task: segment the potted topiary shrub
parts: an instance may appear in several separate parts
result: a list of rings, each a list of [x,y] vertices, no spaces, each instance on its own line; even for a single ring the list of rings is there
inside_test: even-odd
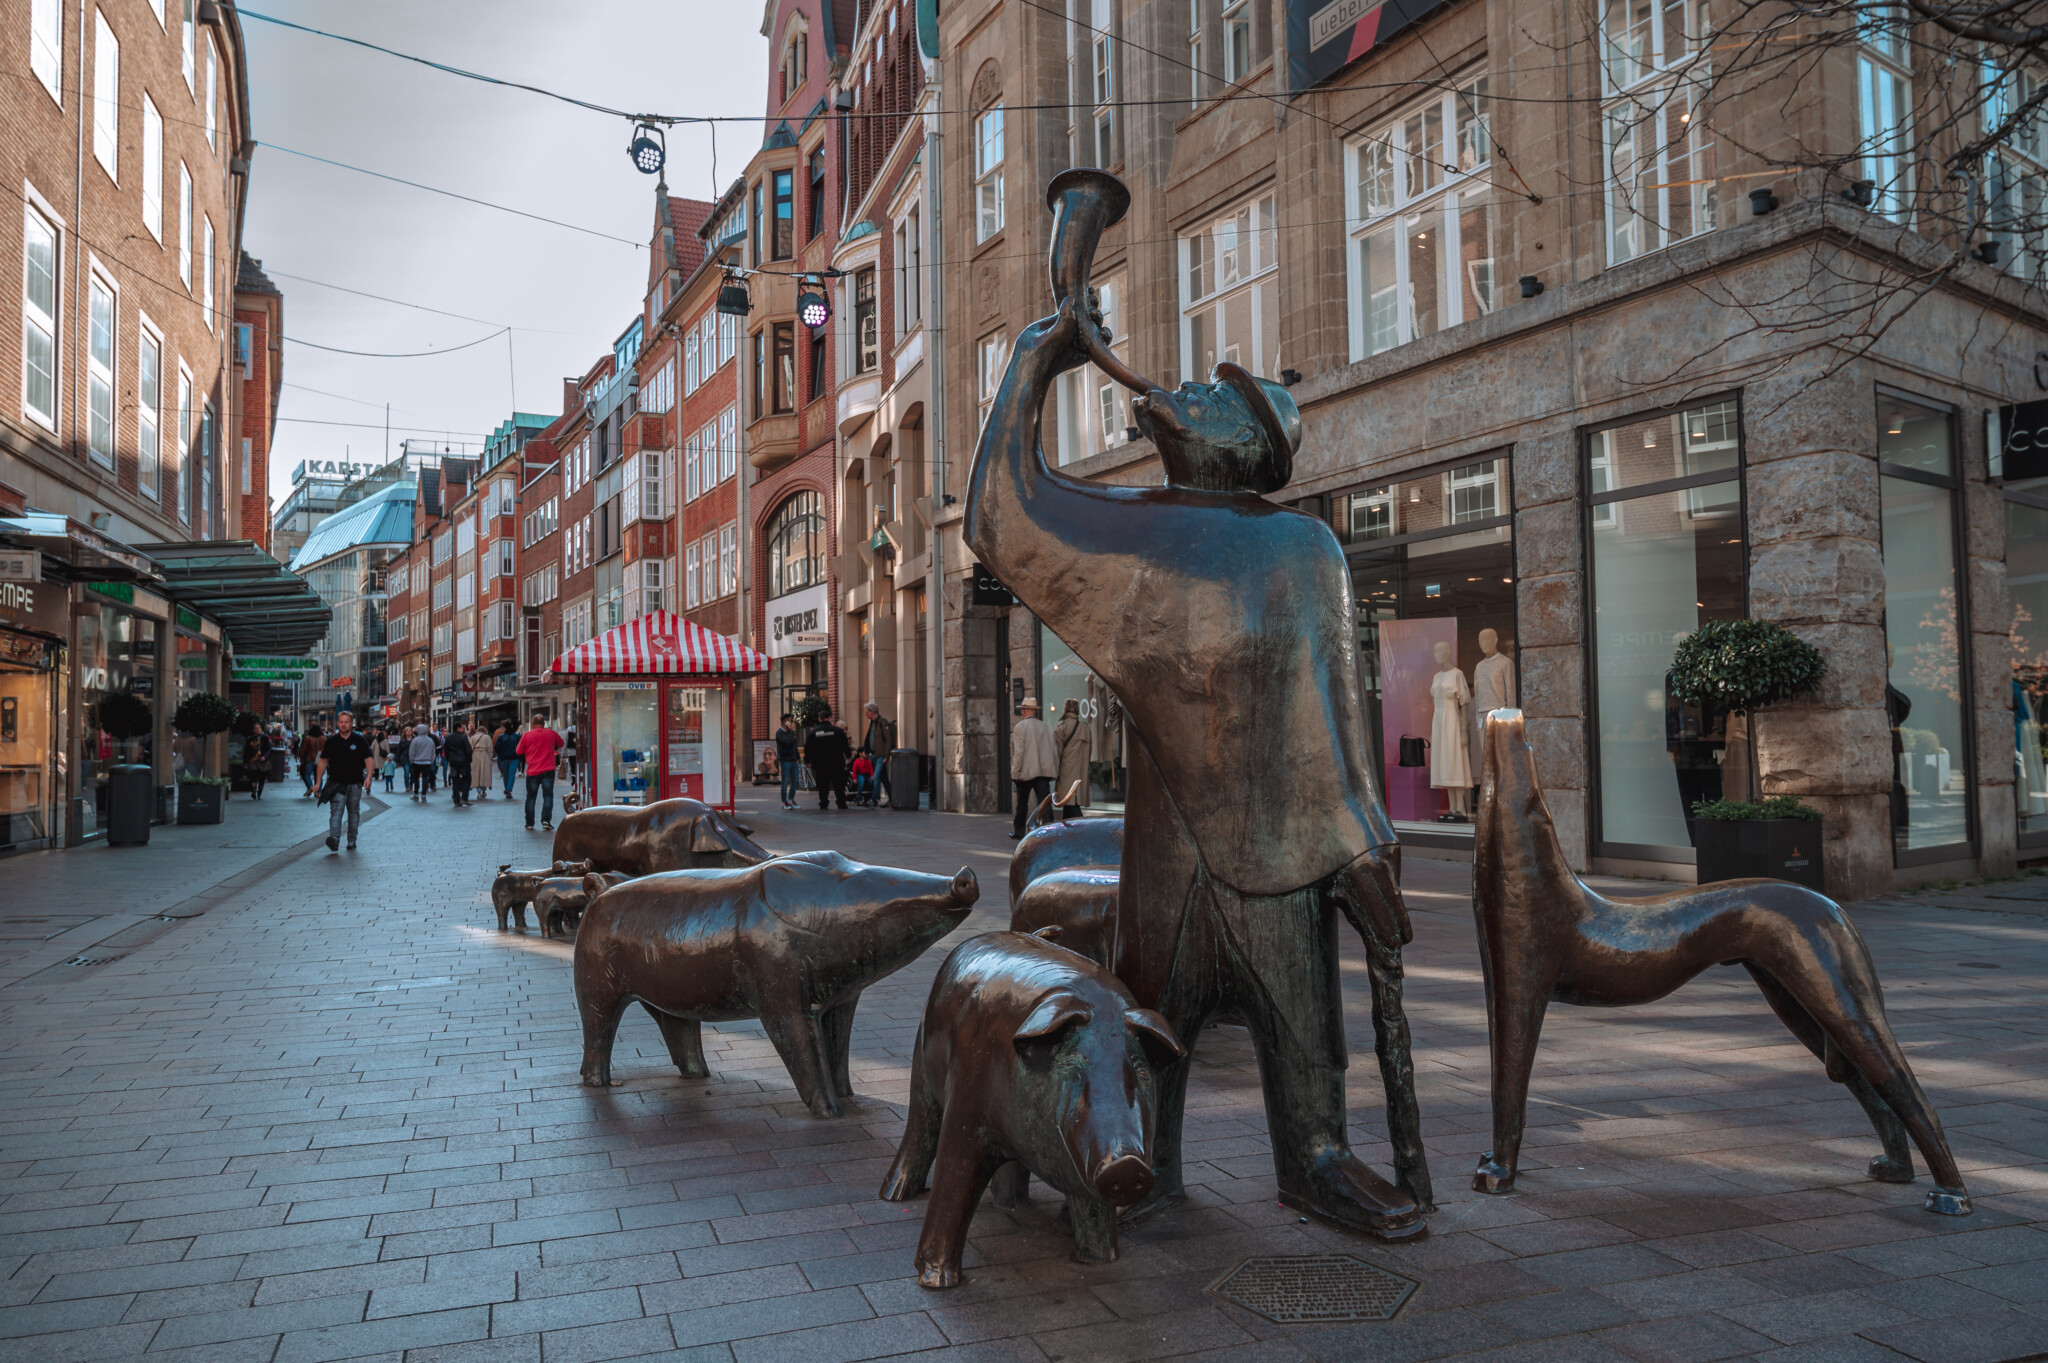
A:
[[[201,772],[181,772],[179,776],[179,804],[178,823],[183,824],[213,824],[221,821],[229,779],[207,777]],[[179,705],[172,718],[173,728],[180,732],[203,740],[228,730],[235,721],[236,709],[228,700],[212,692],[200,692],[189,697]]]
[[[1750,789],[1723,792],[1723,800],[1696,802],[1693,811],[1699,882],[1751,876],[1784,877],[1823,891],[1820,813],[1789,796],[1759,799],[1764,777],[1757,762],[1755,712],[1813,690],[1825,672],[1825,660],[1818,650],[1775,622],[1737,619],[1706,622],[1680,642],[1674,655],[1667,688],[1674,699],[1746,717]]]
[[[154,718],[150,706],[144,699],[126,691],[107,695],[95,708],[95,722],[100,729],[116,740],[124,741],[148,735],[153,730]]]

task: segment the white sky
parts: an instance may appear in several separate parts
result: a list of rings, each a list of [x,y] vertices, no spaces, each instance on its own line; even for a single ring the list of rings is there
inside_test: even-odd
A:
[[[254,154],[244,244],[283,292],[286,337],[365,351],[433,351],[515,326],[510,366],[504,337],[459,353],[420,359],[360,359],[286,342],[280,408],[280,419],[272,462],[272,498],[286,495],[291,468],[302,458],[380,460],[385,448],[383,404],[391,403],[391,453],[405,437],[480,439],[515,408],[531,412],[558,413],[563,375],[579,375],[635,317],[646,282],[645,251],[306,160],[265,145]],[[254,137],[271,143],[644,242],[653,224],[653,177],[639,174],[626,155],[629,124],[525,92],[487,85],[250,18],[244,13]],[[289,0],[256,0],[257,11],[424,57],[618,107],[668,114],[761,114],[768,65],[754,0]],[[712,196],[711,133],[696,125],[669,133],[667,182],[676,196]],[[759,122],[718,126],[718,177],[728,185],[764,134]],[[285,277],[289,274],[486,320],[488,325],[382,303]]]

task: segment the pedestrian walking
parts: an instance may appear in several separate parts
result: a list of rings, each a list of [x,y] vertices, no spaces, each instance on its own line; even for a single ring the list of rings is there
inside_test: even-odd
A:
[[[529,728],[516,744],[516,755],[523,764],[525,775],[525,828],[530,831],[534,828],[535,801],[538,794],[541,799],[542,830],[552,830],[553,790],[558,757],[565,745],[564,737],[547,726],[543,716],[534,715]]]
[[[858,751],[866,755],[873,764],[875,781],[873,803],[880,804],[893,798],[887,759],[897,743],[895,723],[881,714],[878,704],[871,699],[863,707],[864,724],[863,737]]]
[[[487,727],[480,721],[473,725],[468,736],[470,752],[470,768],[474,797],[487,799],[490,792],[494,754],[492,739]]]
[[[834,722],[828,708],[805,738],[804,755],[816,784],[820,811],[828,808],[828,798],[836,797],[837,807],[843,811],[847,806],[846,783],[852,746],[845,731]]]
[[[363,788],[372,752],[372,743],[368,735],[353,728],[353,714],[342,709],[336,715],[336,732],[324,739],[315,766],[315,796],[329,803],[329,829],[325,842],[331,853],[339,850],[345,811],[347,850],[356,850]]]
[[[781,805],[784,810],[796,809],[795,796],[799,790],[802,761],[802,739],[793,714],[783,713],[774,737],[776,756],[780,777]]]
[[[408,748],[407,755],[410,771],[409,789],[415,802],[423,802],[432,789],[432,779],[436,757],[436,747],[434,737],[426,725],[422,724],[415,727]]]
[[[515,777],[519,769],[518,746],[518,736],[514,725],[509,722],[499,726],[493,741],[493,753],[502,776],[504,799],[512,800]]]
[[[252,799],[261,800],[270,772],[270,740],[267,734],[260,728],[246,741],[244,755],[244,769],[251,784]]]
[[[1023,716],[1013,728],[1011,739],[1011,774],[1013,782],[1013,840],[1022,838],[1031,811],[1049,792],[1051,781],[1058,771],[1058,754],[1053,731],[1039,716],[1039,704],[1036,698],[1027,696],[1020,705]]]
[[[561,736],[563,740],[560,762],[564,778],[571,781],[576,779],[580,770],[581,750],[578,733],[575,725],[571,722]]]
[[[472,753],[471,743],[464,725],[458,721],[444,741],[444,757],[453,805],[457,807],[468,807],[473,784],[470,772]]]
[[[1060,801],[1060,818],[1065,819],[1079,818],[1088,797],[1091,736],[1081,717],[1079,700],[1070,698],[1065,703],[1062,717],[1054,731],[1058,771],[1052,787],[1056,799]]]
[[[436,768],[439,779],[445,782],[449,775],[449,757],[447,741],[450,733],[446,725],[439,725],[434,729],[436,748]]]
[[[307,799],[314,795],[316,766],[324,743],[324,737],[320,724],[308,725],[306,733],[299,743],[297,754],[299,770]]]

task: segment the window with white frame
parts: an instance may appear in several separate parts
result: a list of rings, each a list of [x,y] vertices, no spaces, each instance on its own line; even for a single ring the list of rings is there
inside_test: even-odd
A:
[[[639,560],[641,613],[668,609],[666,590],[666,576],[667,560],[656,557]]]
[[[1004,107],[999,103],[979,114],[974,123],[974,181],[976,236],[977,243],[988,240],[1004,226]]]
[[[1445,474],[1449,522],[1453,524],[1490,519],[1500,514],[1498,461],[1489,460],[1455,468]]]
[[[457,610],[467,610],[473,607],[476,601],[476,579],[473,572],[459,572],[455,579],[454,604]]]
[[[1278,378],[1280,357],[1277,240],[1273,194],[1244,202],[1180,238],[1183,376],[1195,382],[1205,382],[1216,364],[1227,361],[1239,364],[1260,377]]]
[[[686,547],[684,558],[685,600],[686,608],[695,608],[702,604],[701,543],[692,543]]]
[[[738,409],[736,405],[723,410],[718,421],[717,449],[718,481],[735,476],[737,469],[738,435]]]
[[[213,40],[209,35],[206,48],[204,98],[206,104],[204,122],[207,141],[210,148],[217,149],[218,60]]]
[[[511,577],[515,572],[515,554],[513,541],[509,538],[500,538],[498,542],[498,576]]]
[[[2001,249],[1999,264],[2016,275],[2038,281],[2048,274],[2048,252],[2043,251],[2036,226],[2048,204],[2048,114],[2038,107],[2012,127],[1985,160],[1986,230]],[[1982,71],[1982,93],[1979,107],[1980,135],[1990,137],[2012,120],[2013,113],[2039,97],[2045,74],[2034,68],[2003,69],[1987,60]]]
[[[658,414],[666,414],[673,407],[674,393],[675,360],[672,354],[660,364],[650,375],[648,385],[643,391],[640,404],[643,411]]]
[[[181,46],[182,70],[189,92],[196,92],[196,62],[197,0],[172,0],[182,6]]]
[[[192,457],[195,432],[194,389],[191,373],[184,363],[180,361],[177,385],[176,425],[171,443],[176,481],[175,501],[180,522],[190,523],[191,489],[195,483],[192,474]]]
[[[1199,104],[1204,95],[1206,84],[1204,77],[1208,69],[1207,60],[1210,48],[1203,18],[1204,0],[1188,0],[1189,21],[1187,30],[1189,47],[1187,65],[1189,75],[1191,103]]]
[[[161,434],[163,383],[163,343],[161,335],[144,316],[138,328],[137,363],[137,455],[138,489],[141,495],[152,499],[157,496],[161,453]]]
[[[497,603],[494,609],[497,619],[497,638],[503,640],[512,640],[516,638],[516,607],[512,601],[507,600]]]
[[[1719,207],[1714,152],[1706,95],[1708,74],[1708,0],[1605,0],[1601,24],[1609,264],[1618,264],[1714,229]]]
[[[698,333],[695,328],[684,334],[683,343],[684,362],[683,367],[683,390],[686,395],[694,391],[700,382],[699,371],[700,341]]]
[[[95,11],[95,20],[92,135],[94,157],[111,177],[118,181],[119,57],[119,44],[103,13]]]
[[[737,592],[738,563],[737,556],[737,526],[734,522],[723,527],[719,533],[719,593],[722,597]]]
[[[895,229],[895,312],[898,340],[906,337],[922,323],[922,249],[919,205],[913,203]]]
[[[57,402],[57,340],[59,233],[54,223],[31,206],[25,210],[23,321],[23,405],[26,414],[54,431]]]
[[[1189,0],[1189,62],[1191,81],[1190,96],[1194,103],[1222,94],[1246,80],[1269,56],[1270,38],[1262,0]]]
[[[63,0],[30,0],[30,64],[33,73],[52,97],[61,104],[61,73],[63,38]]]
[[[707,602],[717,599],[721,594],[718,588],[718,533],[714,531],[703,537],[700,543],[700,555],[702,566],[702,597]]]
[[[178,239],[180,277],[190,293],[192,283],[193,251],[192,231],[193,199],[193,182],[187,166],[181,161],[179,172],[179,228]]]
[[[640,497],[640,514],[643,519],[652,520],[664,519],[669,511],[665,494],[664,475],[664,451],[647,451],[640,454],[641,466],[639,471]]]
[[[438,566],[448,561],[454,552],[453,531],[443,530],[433,537],[431,552],[431,561],[434,566]]]
[[[151,236],[160,243],[163,239],[164,143],[164,127],[161,112],[145,92],[142,102],[142,214],[144,223]]]
[[[199,266],[202,273],[202,312],[208,329],[212,330],[215,325],[215,272],[214,268],[215,246],[214,230],[208,214],[202,218],[203,226],[202,238],[203,248]]]
[[[854,274],[852,320],[853,336],[852,357],[854,374],[872,373],[879,368],[879,302],[876,290],[876,269],[871,266],[858,269]]]
[[[716,318],[717,328],[717,365],[721,367],[735,358],[737,351],[739,324],[740,318],[730,314],[718,314]]]
[[[985,426],[990,414],[995,396],[1001,381],[1006,353],[1006,339],[1003,333],[999,332],[978,341],[976,347],[976,372],[978,411],[978,432]]]
[[[241,441],[241,494],[245,496],[251,494],[254,480],[253,463],[254,465],[252,439],[244,436]]]
[[[1913,101],[1912,96],[1910,27],[1901,13],[1881,9],[1860,24],[1857,56],[1859,143],[1863,179],[1872,184],[1872,210],[1903,223],[1910,219],[1913,186],[1911,149]]]
[[[1495,271],[1497,212],[1486,174],[1491,155],[1487,79],[1467,79],[1347,146],[1347,219],[1351,240],[1348,257],[1350,358],[1355,361],[1492,312],[1497,299]]]
[[[1127,444],[1130,424],[1127,391],[1092,363],[1063,373],[1057,382],[1058,422],[1057,463],[1063,466]],[[1126,277],[1121,272],[1104,278],[1096,287],[1105,328],[1111,340],[1110,349],[1117,358],[1128,364],[1129,340],[1123,333],[1121,307],[1126,291]]]
[[[88,448],[93,458],[109,468],[114,464],[115,434],[114,376],[115,372],[115,340],[117,321],[117,297],[113,284],[95,269],[90,276],[88,367],[89,413]]]
[[[684,480],[683,497],[685,502],[693,501],[702,493],[702,432],[689,434],[685,439],[683,460],[684,468]]]
[[[402,643],[406,640],[408,634],[409,618],[403,614],[396,614],[388,621],[387,634],[387,643],[394,645]]]
[[[1066,34],[1069,90],[1069,164],[1109,167],[1115,163],[1115,85],[1114,58],[1115,0],[1067,0]]]

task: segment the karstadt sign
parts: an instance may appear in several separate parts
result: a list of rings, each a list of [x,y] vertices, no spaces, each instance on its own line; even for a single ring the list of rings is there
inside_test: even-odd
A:
[[[366,463],[311,459],[303,460],[295,466],[292,476],[292,483],[297,484],[311,477],[351,479],[371,473],[374,466]]]

